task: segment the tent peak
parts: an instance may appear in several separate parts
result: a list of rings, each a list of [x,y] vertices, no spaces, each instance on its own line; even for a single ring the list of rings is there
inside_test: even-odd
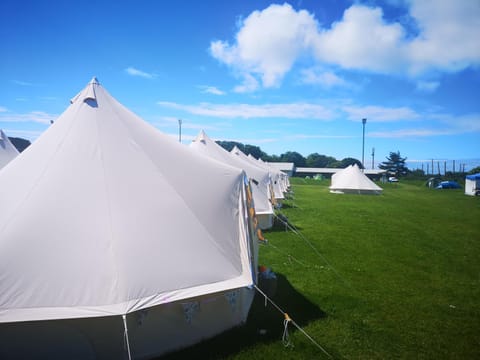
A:
[[[97,77],[94,76],[84,89],[73,98],[70,101],[71,105],[72,104],[77,101],[82,101],[91,104],[92,106],[96,106],[96,98],[95,87],[101,85],[98,81]]]
[[[208,139],[208,137],[203,129],[202,129],[197,136],[194,141],[195,142],[200,142],[204,144],[206,144]]]
[[[96,76],[95,75],[89,83],[90,84],[100,85],[100,84]]]

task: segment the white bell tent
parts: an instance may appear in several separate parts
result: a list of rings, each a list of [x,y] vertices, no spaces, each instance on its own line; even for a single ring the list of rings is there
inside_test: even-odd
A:
[[[345,193],[368,194],[380,194],[383,190],[365,175],[359,168],[355,163],[342,170],[332,175],[331,181],[330,192],[335,193]]]
[[[268,173],[264,171],[244,160],[230,153],[207,136],[205,132],[201,130],[197,137],[190,145],[191,148],[205,155],[222,162],[244,170],[251,181],[255,212],[258,220],[258,224],[261,229],[267,229],[273,226],[274,211],[270,199],[270,177]]]
[[[6,134],[0,128],[0,170],[12,160],[19,155],[19,152],[11,142]]]
[[[272,187],[273,195],[276,201],[280,204],[283,199],[284,199],[284,195],[280,183],[276,179],[275,175],[267,166],[263,166],[256,160],[252,157],[251,159],[236,146],[231,150],[231,153],[261,169],[269,174],[272,183]]]
[[[258,164],[260,164],[260,166],[265,168],[269,170],[269,171],[273,176],[275,180],[279,185],[279,189],[283,195],[287,192],[290,185],[289,183],[288,176],[287,174],[281,171],[274,167],[269,163],[266,162],[261,159],[257,159],[250,154],[247,156],[253,163]]]
[[[30,354],[46,354],[44,358],[142,358],[155,356],[189,345],[243,323],[246,319],[254,294],[251,285],[255,282],[257,241],[249,213],[245,173],[238,169],[204,157],[156,130],[115,100],[94,78],[74,99],[66,111],[21,156],[0,172],[0,333],[0,358],[29,358]],[[196,176],[185,176],[186,172]]]

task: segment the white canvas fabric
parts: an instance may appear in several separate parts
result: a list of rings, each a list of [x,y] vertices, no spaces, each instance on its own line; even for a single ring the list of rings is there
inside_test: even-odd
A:
[[[270,201],[270,177],[268,173],[235,155],[228,152],[210,138],[207,135],[202,129],[193,142],[189,146],[200,153],[226,164],[234,166],[245,171],[248,177],[251,181],[255,212],[258,218],[259,224],[262,229],[266,229],[273,226],[273,219],[274,213],[272,205]]]
[[[348,193],[371,194],[380,194],[383,189],[378,186],[372,181],[364,174],[362,172],[356,164],[353,164],[342,170],[332,175],[331,181],[330,192],[337,193]]]
[[[250,154],[248,156],[249,160],[250,159],[255,163],[259,163],[260,165],[261,166],[269,170],[270,174],[271,173],[278,185],[279,192],[283,195],[288,191],[289,183],[287,174],[276,168],[269,163],[264,161],[261,159],[257,159]]]
[[[275,175],[269,167],[264,166],[257,161],[252,157],[250,158],[245,154],[236,146],[231,150],[231,153],[237,156],[247,162],[253,165],[258,167],[269,174],[271,180],[272,186],[274,193],[274,198],[278,201],[284,200],[284,195],[281,186],[277,180]]]
[[[253,242],[247,227],[248,213],[244,201],[244,171],[203,157],[158,131],[135,115],[114,99],[94,78],[75,98],[58,120],[13,162],[0,173],[0,318],[0,322],[84,318],[126,314],[159,305],[248,286],[253,283],[255,260],[251,257]],[[186,176],[186,170],[196,176]]]
[[[19,155],[19,152],[11,142],[6,134],[0,128],[0,169],[1,169],[11,161]]]

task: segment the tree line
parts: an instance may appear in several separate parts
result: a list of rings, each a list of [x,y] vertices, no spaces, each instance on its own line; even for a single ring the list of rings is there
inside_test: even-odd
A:
[[[217,141],[217,143],[228,151],[231,151],[235,145],[247,155],[250,154],[255,157],[270,162],[289,162],[294,163],[296,167],[325,168],[345,168],[350,165],[357,164],[360,168],[364,168],[358,159],[348,157],[340,160],[330,156],[313,153],[305,157],[299,153],[294,151],[288,151],[280,155],[269,155],[262,151],[260,147],[231,141]],[[392,150],[386,158],[386,160],[378,164],[378,168],[386,171],[390,176],[403,177],[423,178],[427,175],[421,170],[411,170],[407,168],[406,163],[407,157],[402,157],[400,151],[394,152]],[[480,168],[474,168],[471,173],[480,172]]]
[[[359,167],[363,167],[361,163],[358,159],[348,157],[338,161],[335,157],[314,153],[310,154],[306,157],[299,153],[294,151],[288,151],[280,155],[270,155],[261,150],[261,148],[257,146],[231,141],[217,141],[218,144],[228,151],[231,151],[235,146],[241,150],[245,154],[249,154],[258,159],[269,162],[287,162],[294,163],[295,167],[336,168],[343,168],[356,163]]]

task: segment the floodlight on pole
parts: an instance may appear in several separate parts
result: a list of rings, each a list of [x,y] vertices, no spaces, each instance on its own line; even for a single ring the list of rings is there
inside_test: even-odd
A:
[[[365,118],[362,119],[363,128],[362,145],[362,165],[363,169],[365,169],[364,160],[364,155],[365,137],[365,125],[367,121],[367,119]]]
[[[179,141],[181,144],[181,132],[182,120],[180,119],[178,119],[179,129]]]

